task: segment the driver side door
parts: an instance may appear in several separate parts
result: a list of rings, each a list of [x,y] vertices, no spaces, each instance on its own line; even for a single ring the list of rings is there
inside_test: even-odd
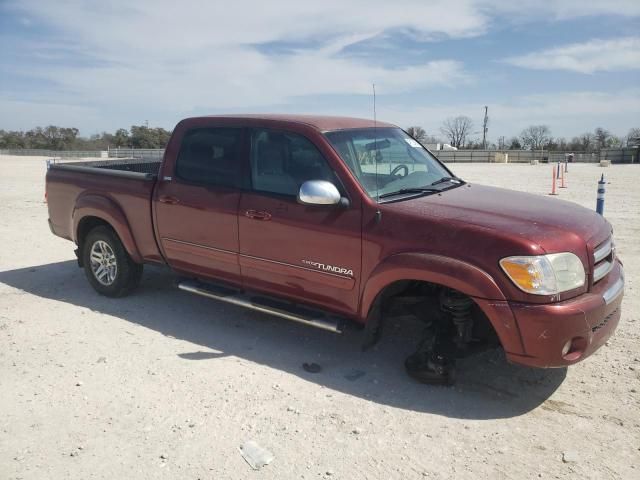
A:
[[[310,206],[298,203],[297,196],[301,184],[309,180],[329,180],[341,191],[340,182],[316,146],[304,136],[292,132],[253,128],[251,132],[250,155],[251,186],[241,194],[238,219],[240,247],[240,265],[243,281],[246,287],[312,303],[320,307],[337,312],[351,313],[357,309],[361,264],[361,211],[359,206],[340,207],[335,205]]]

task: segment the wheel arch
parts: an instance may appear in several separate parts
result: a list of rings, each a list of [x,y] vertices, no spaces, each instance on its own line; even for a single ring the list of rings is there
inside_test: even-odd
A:
[[[89,232],[98,225],[106,225],[113,229],[133,261],[137,263],[143,263],[143,260],[139,252],[128,221],[123,211],[117,203],[106,197],[92,194],[88,194],[79,198],[73,212],[73,239],[80,249],[82,249],[84,240]]]
[[[383,297],[394,290],[402,282],[413,281],[426,282],[431,284],[456,290],[470,297],[485,315],[494,329],[504,349],[510,352],[518,352],[523,351],[521,336],[515,319],[501,290],[493,278],[485,271],[464,261],[438,255],[417,253],[404,253],[391,256],[376,267],[370,276],[363,290],[360,304],[359,317],[373,336],[380,330],[380,325],[383,320],[380,311]]]

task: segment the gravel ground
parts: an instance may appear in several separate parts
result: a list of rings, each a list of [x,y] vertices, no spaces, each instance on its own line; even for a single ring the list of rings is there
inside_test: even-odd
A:
[[[594,209],[597,178],[604,172],[609,182],[605,214],[614,226],[619,254],[625,264],[627,284],[620,327],[607,346],[584,362],[568,369],[534,370],[507,364],[501,352],[490,352],[462,362],[459,382],[453,389],[416,384],[405,376],[401,363],[414,346],[415,325],[396,325],[373,351],[360,352],[360,334],[354,330],[338,336],[176,291],[170,271],[147,267],[141,288],[131,297],[112,301],[95,294],[75,264],[72,244],[50,234],[44,201],[44,160],[36,158],[2,157],[0,161],[0,474],[0,479],[177,478],[185,479],[394,478],[566,478],[623,479],[640,478],[640,305],[637,294],[640,277],[640,166],[569,165],[569,188],[561,190],[560,197]],[[450,165],[455,173],[470,181],[544,194],[550,189],[550,165]],[[273,463],[253,472],[239,453],[239,446],[251,439],[274,453]],[[307,373],[300,365],[313,361],[324,367],[320,373]]]

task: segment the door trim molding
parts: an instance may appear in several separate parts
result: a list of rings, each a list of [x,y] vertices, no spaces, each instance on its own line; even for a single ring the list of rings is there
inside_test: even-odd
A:
[[[162,237],[161,240],[164,244],[164,249],[177,251],[198,257],[203,257],[209,260],[214,260],[226,263],[232,263],[238,265],[238,253],[232,251],[203,245],[171,238],[167,237]],[[209,252],[206,255],[203,250]]]
[[[184,245],[222,254],[216,257],[223,261],[227,262],[231,260],[231,255],[234,259],[238,259],[241,267],[257,269],[277,274],[286,275],[286,270],[291,269],[303,272],[309,272],[315,274],[313,277],[319,276],[325,280],[320,280],[321,283],[326,283],[335,287],[352,289],[356,278],[352,276],[323,271],[304,266],[264,258],[235,252],[232,251],[167,237],[162,237],[162,241]],[[196,254],[193,249],[189,249],[189,253]]]
[[[315,269],[309,267],[301,266],[279,261],[264,258],[260,257],[243,254],[239,254],[239,256],[244,258],[266,262],[294,268],[298,269],[312,272],[335,277],[343,279],[353,279],[354,277],[348,275],[344,275],[338,274],[331,272],[327,272]]]
[[[185,241],[172,238],[168,237],[162,237],[161,240],[197,247],[210,250],[237,255],[238,253],[232,251],[204,245]]]

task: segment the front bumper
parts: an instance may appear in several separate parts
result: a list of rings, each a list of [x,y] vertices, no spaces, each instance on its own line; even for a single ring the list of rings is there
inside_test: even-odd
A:
[[[573,364],[589,356],[607,341],[614,332],[620,319],[624,285],[624,272],[621,264],[617,260],[614,267],[607,277],[596,284],[590,292],[569,300],[552,304],[528,304],[508,302],[519,329],[524,353],[507,353],[507,357],[511,362],[538,367],[561,367]]]

